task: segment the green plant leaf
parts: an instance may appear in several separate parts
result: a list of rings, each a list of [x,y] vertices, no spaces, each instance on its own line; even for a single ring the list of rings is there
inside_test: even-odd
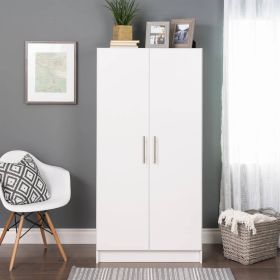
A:
[[[103,0],[105,1],[105,5],[104,5],[112,14],[115,20],[115,23],[119,25],[129,25],[136,15],[139,9],[136,0]]]

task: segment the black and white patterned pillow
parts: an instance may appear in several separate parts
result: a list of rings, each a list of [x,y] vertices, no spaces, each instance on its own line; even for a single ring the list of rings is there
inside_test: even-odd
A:
[[[50,198],[50,195],[47,188],[46,184],[41,176],[38,168],[31,156],[28,154],[18,163],[10,163],[0,162],[0,182],[2,186],[4,193],[5,198],[7,202],[13,205],[18,205],[27,204],[45,201]]]

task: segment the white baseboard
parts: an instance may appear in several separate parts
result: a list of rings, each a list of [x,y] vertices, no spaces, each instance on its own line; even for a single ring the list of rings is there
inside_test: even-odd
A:
[[[96,229],[66,229],[57,229],[58,234],[62,243],[65,244],[96,244]],[[219,229],[213,228],[203,228],[202,239],[204,244],[221,243],[221,239]],[[42,242],[40,231],[39,229],[33,229],[25,235],[20,241],[21,244],[41,244]],[[3,244],[13,244],[15,240],[15,229],[11,229],[6,235]],[[50,234],[46,233],[47,241],[50,244],[54,244],[55,242],[53,238]],[[23,233],[24,233],[26,229],[23,229]],[[2,229],[0,229],[0,232],[2,232]]]
[[[221,236],[219,228],[204,228],[202,232],[202,240],[203,244],[220,244],[222,243],[221,238]]]
[[[96,229],[72,229],[66,228],[68,229],[57,229],[57,232],[61,241],[61,243],[66,244],[96,244]],[[20,241],[21,244],[42,244],[42,239],[41,234],[39,229],[33,229],[27,233]],[[15,229],[11,229],[6,235],[3,244],[14,244],[16,234]],[[47,244],[53,244],[55,243],[54,239],[52,235],[46,232]],[[21,233],[24,233],[26,229],[24,227]],[[2,230],[0,228],[0,233]]]

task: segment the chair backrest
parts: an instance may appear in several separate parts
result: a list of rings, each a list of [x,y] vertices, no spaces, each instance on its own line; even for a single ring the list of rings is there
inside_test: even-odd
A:
[[[26,154],[28,154],[27,152],[19,150],[14,150],[16,151],[11,151],[4,154],[0,159],[0,161],[4,162],[15,163],[19,162]],[[31,155],[34,159],[35,157]],[[37,162],[36,163],[37,165]]]
[[[1,162],[15,163],[19,162],[26,154],[29,154],[34,160],[39,169],[41,175],[43,179],[47,184],[49,190],[52,194],[55,187],[60,186],[59,190],[57,189],[54,191],[57,192],[62,191],[64,182],[68,182],[68,180],[64,180],[64,177],[66,177],[70,176],[68,171],[62,168],[54,166],[48,165],[38,160],[36,157],[29,153],[25,151],[19,150],[13,150],[15,151],[10,151],[4,154],[0,159]]]

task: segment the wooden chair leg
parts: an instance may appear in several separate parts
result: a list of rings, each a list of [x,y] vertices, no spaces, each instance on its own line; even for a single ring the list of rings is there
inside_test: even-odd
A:
[[[23,214],[20,218],[19,226],[18,227],[18,231],[16,237],[15,243],[13,249],[12,255],[10,263],[9,271],[12,271],[14,264],[17,251],[21,234],[24,221],[24,216]]]
[[[36,213],[37,218],[38,222],[38,223],[41,227],[40,227],[41,234],[44,245],[45,250],[47,248],[47,244],[45,232],[43,228],[41,228],[43,227],[43,223],[42,218],[40,214],[41,213]]]
[[[53,235],[58,247],[60,253],[64,261],[67,262],[67,258],[64,250],[61,243],[57,233],[50,217],[48,213],[46,212],[45,214],[48,224]]]
[[[9,228],[10,225],[13,219],[15,214],[13,213],[11,213],[3,229],[3,231],[0,238],[0,245],[1,245]]]

